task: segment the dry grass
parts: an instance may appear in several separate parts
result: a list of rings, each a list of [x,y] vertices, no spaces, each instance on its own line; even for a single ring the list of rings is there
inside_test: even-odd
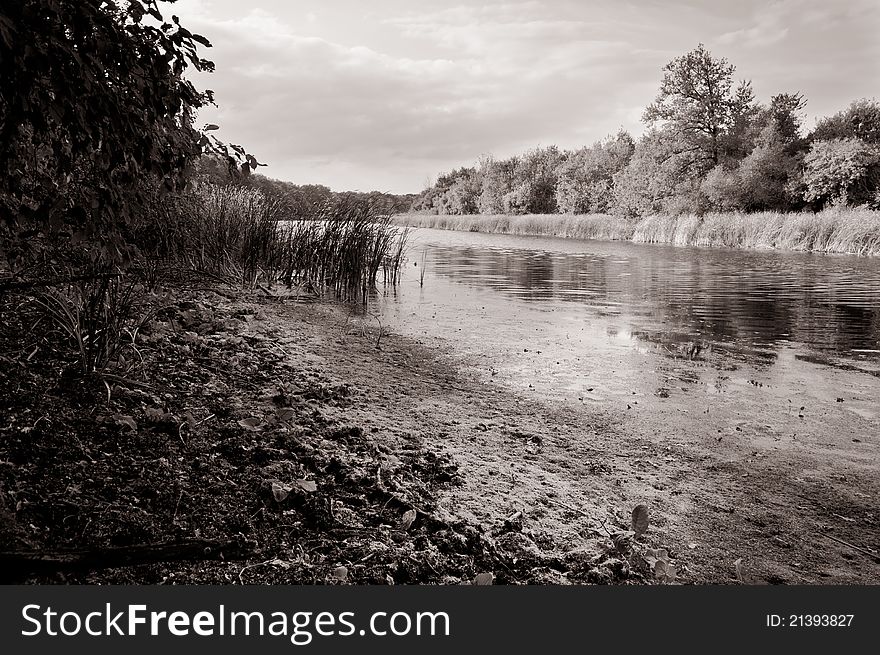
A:
[[[694,215],[653,215],[634,221],[608,215],[527,215],[511,216],[402,214],[395,218],[400,223],[408,226],[481,232],[609,240],[629,240],[639,243],[652,243],[756,249],[774,249],[867,255],[880,255],[880,212],[860,209],[830,209],[817,213],[792,213],[764,212],[748,214],[736,213],[708,214],[702,217]]]
[[[478,232],[546,236],[569,238],[615,240],[627,240],[631,238],[635,222],[604,214],[580,215],[546,214],[515,215],[431,215],[410,213],[395,216],[396,221],[407,226]]]
[[[774,249],[867,255],[880,255],[880,212],[854,209],[829,209],[818,213],[792,213],[764,212],[749,214],[709,214],[703,217],[691,215],[646,217],[639,222],[632,237],[633,241],[643,243],[668,243],[678,245],[714,246],[753,249]]]

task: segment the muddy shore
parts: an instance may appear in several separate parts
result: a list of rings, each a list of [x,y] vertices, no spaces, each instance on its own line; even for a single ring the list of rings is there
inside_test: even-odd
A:
[[[427,347],[410,338],[385,332],[375,321],[340,305],[226,292],[177,292],[138,338],[139,366],[127,377],[80,380],[64,375],[61,357],[27,329],[28,311],[21,312],[21,325],[4,325],[0,392],[0,551],[5,577],[33,583],[200,583],[461,584],[491,572],[494,583],[731,584],[860,584],[880,582],[877,548],[877,434],[863,434],[832,455],[811,444],[766,456],[718,441],[711,447],[671,426],[667,432],[646,431],[616,408],[562,403],[488,380],[449,348]],[[633,535],[633,509],[647,506],[648,529]]]

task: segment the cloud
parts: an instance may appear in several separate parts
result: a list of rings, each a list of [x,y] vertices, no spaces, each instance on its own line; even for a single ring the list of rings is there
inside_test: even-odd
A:
[[[196,77],[197,85],[214,89],[220,108],[203,112],[201,120],[221,124],[221,137],[242,144],[271,165],[266,174],[299,182],[318,182],[337,187],[417,191],[426,176],[473,162],[483,153],[505,156],[538,144],[577,148],[624,127],[638,135],[642,109],[656,94],[663,65],[702,42],[737,66],[740,77],[752,78],[760,100],[780,91],[803,91],[810,102],[808,111],[832,113],[876,84],[878,46],[873,35],[878,15],[876,0],[829,3],[818,0],[742,0],[739,4],[691,0],[598,0],[589,3],[573,0],[458,2],[444,7],[428,0],[356,2],[352,0],[301,1],[261,0],[259,8],[228,0],[182,0],[174,6],[188,27],[206,35],[216,46],[207,53],[217,64],[216,74]]]
[[[219,122],[224,130],[271,164],[288,161],[335,162],[344,167],[379,167],[403,160],[466,164],[487,152],[508,154],[519,147],[582,137],[581,129],[592,113],[614,117],[596,128],[610,133],[622,122],[615,116],[615,96],[605,91],[630,56],[628,43],[584,38],[581,26],[537,19],[516,10],[532,10],[538,3],[502,7],[500,17],[480,9],[455,8],[436,13],[387,20],[407,39],[434,39],[450,49],[445,56],[423,57],[393,56],[363,45],[345,45],[327,39],[296,34],[277,17],[256,8],[233,22],[194,12],[190,17],[191,28],[209,35],[216,48],[212,54],[220,74],[198,81],[212,87],[221,109],[203,113],[202,119]]]

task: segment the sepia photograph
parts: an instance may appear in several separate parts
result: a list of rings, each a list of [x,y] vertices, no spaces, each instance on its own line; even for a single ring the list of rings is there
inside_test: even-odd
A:
[[[0,5],[0,582],[7,585],[434,586],[867,586],[880,584],[880,5],[876,0],[623,0],[370,0],[9,0]],[[49,630],[51,615],[18,610],[22,630]]]

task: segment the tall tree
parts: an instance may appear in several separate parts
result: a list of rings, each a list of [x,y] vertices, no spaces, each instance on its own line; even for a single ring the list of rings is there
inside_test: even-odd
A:
[[[695,161],[707,170],[720,162],[723,136],[732,123],[734,109],[737,104],[732,92],[734,67],[724,59],[715,59],[702,43],[697,48],[675,59],[665,66],[659,94],[654,102],[646,108],[643,118],[649,125],[660,122],[677,137],[680,143],[677,147],[678,152],[690,151],[699,154]]]
[[[749,153],[755,145],[756,131],[756,121],[762,110],[760,104],[756,102],[750,81],[742,81],[737,85],[732,97],[730,123],[723,141],[723,163],[727,163],[739,161]]]
[[[802,113],[806,105],[806,101],[801,93],[780,93],[772,97],[767,111],[769,122],[773,122],[780,138],[785,142],[791,144],[797,143],[801,138]]]

